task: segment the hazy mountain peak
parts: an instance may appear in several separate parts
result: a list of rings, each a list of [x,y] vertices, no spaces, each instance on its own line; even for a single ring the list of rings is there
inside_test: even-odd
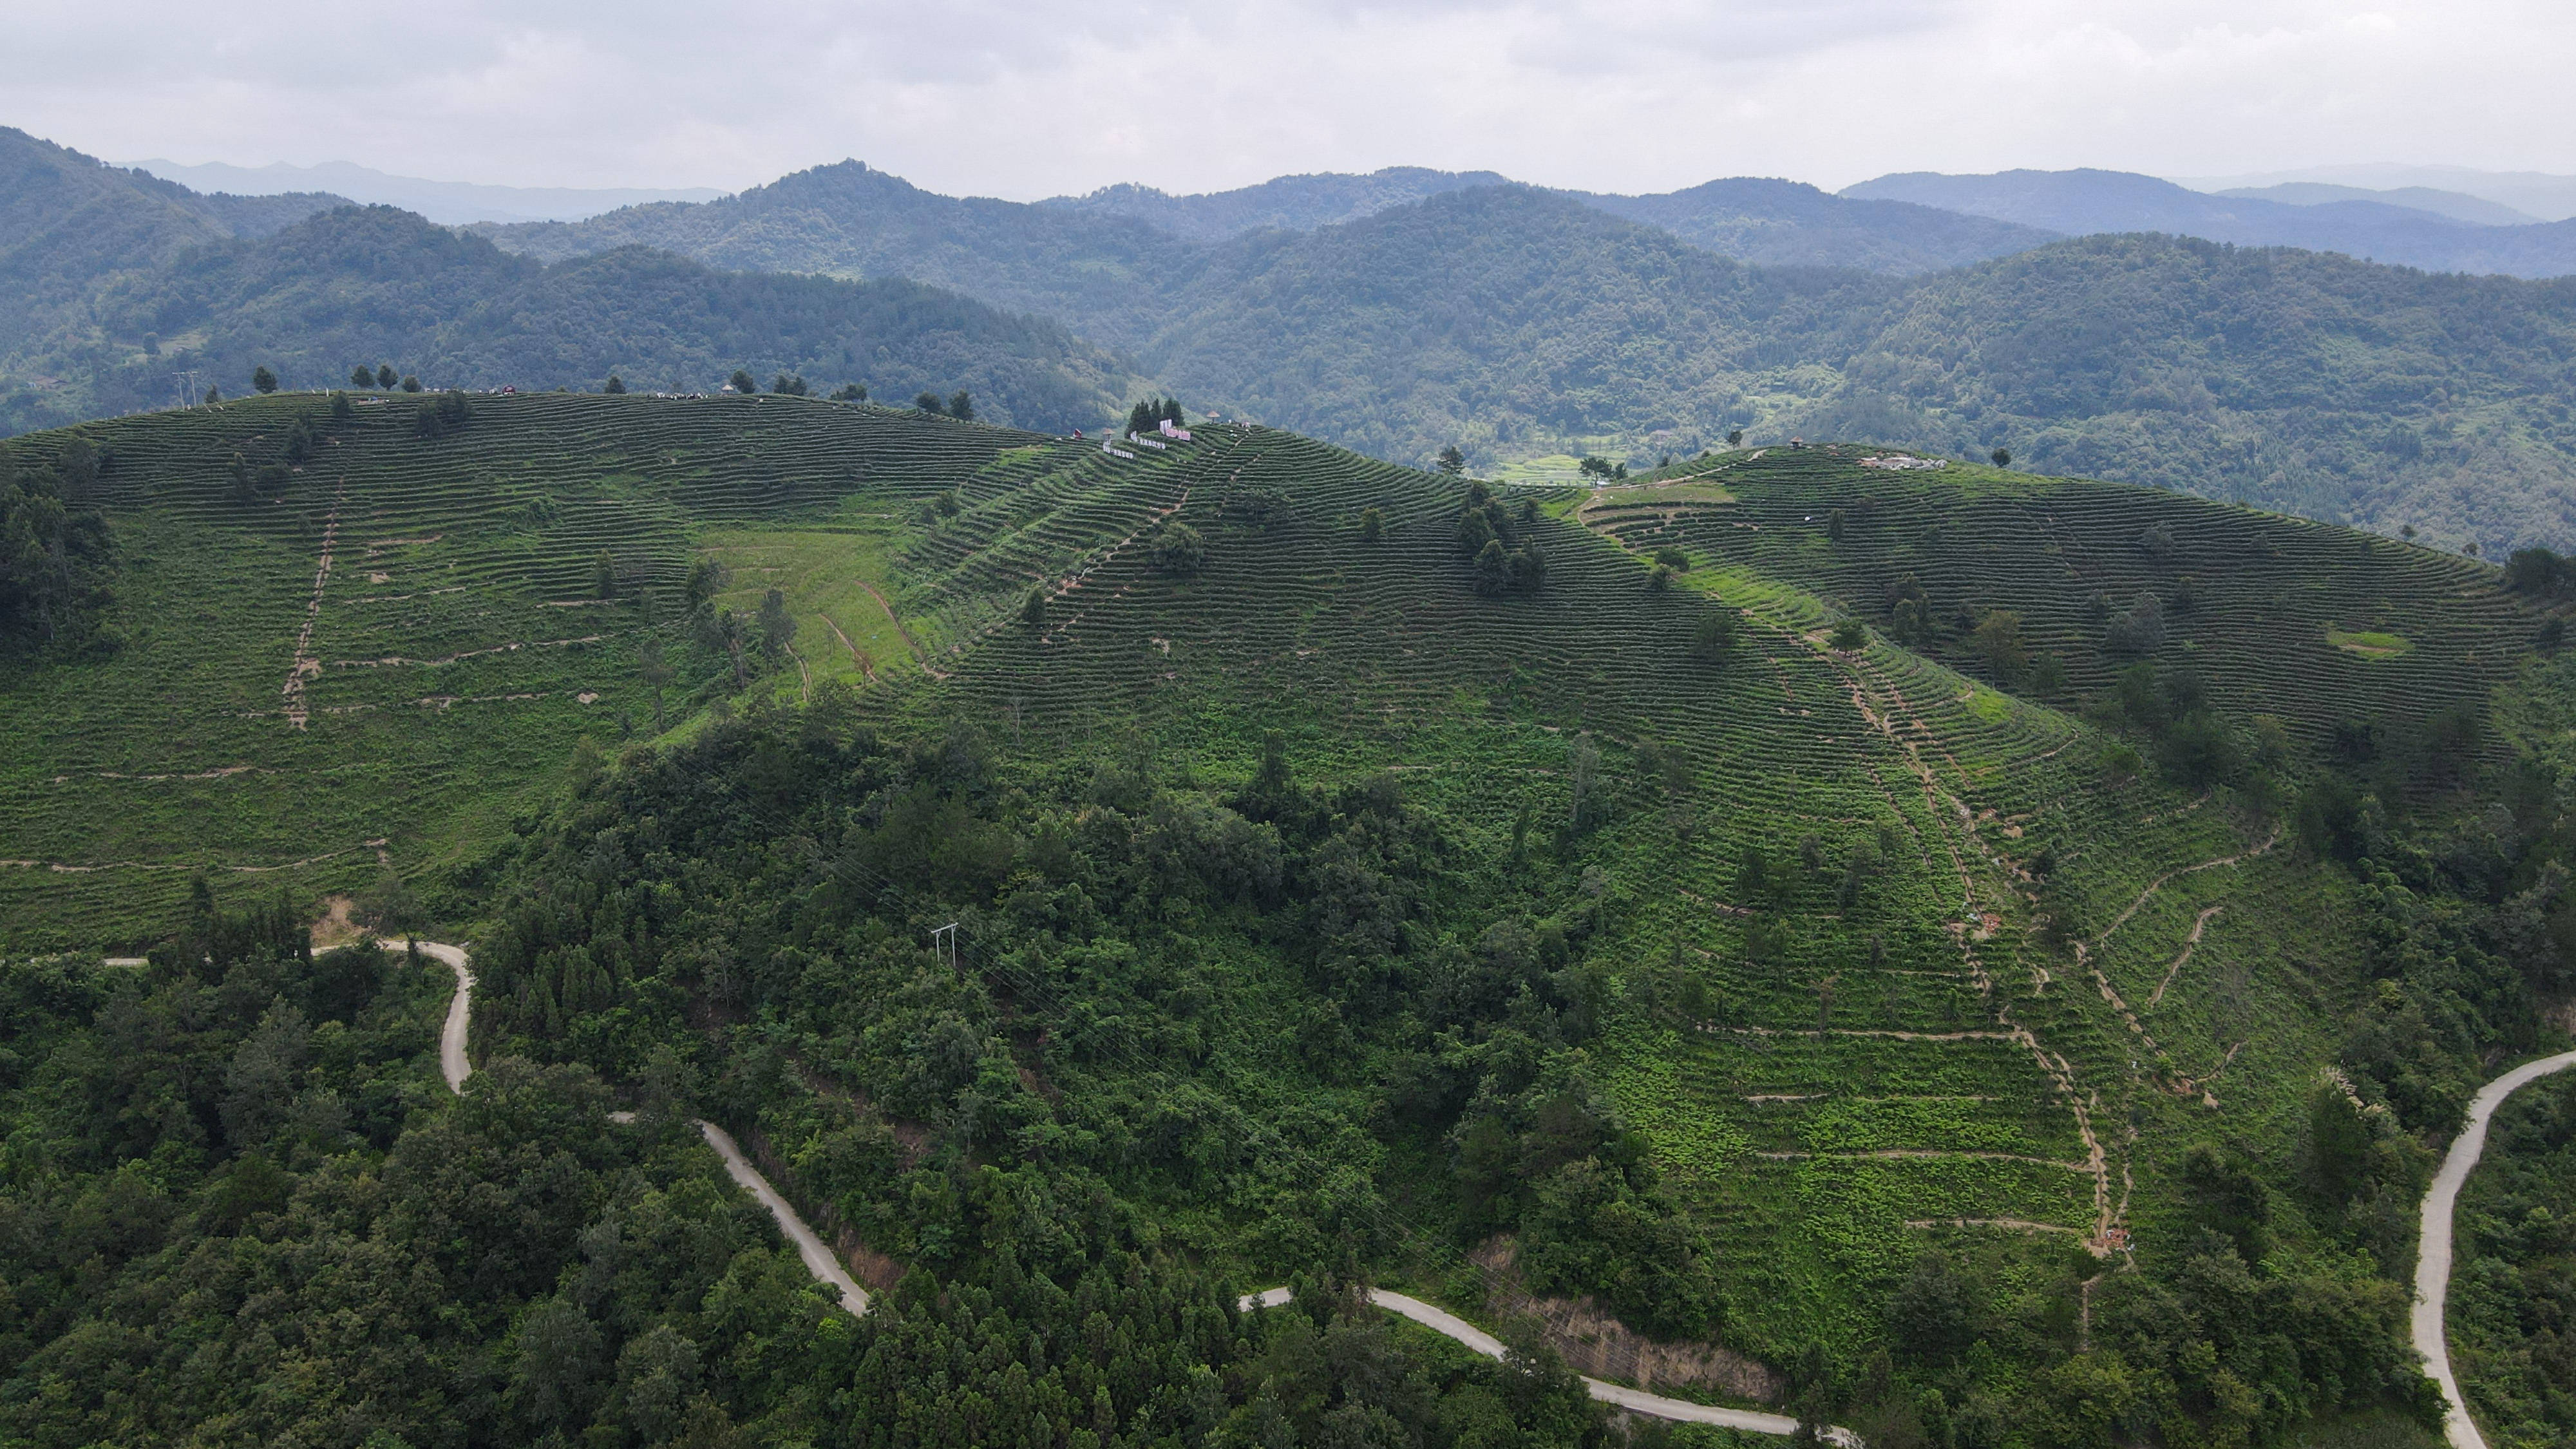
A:
[[[396,205],[442,224],[580,219],[632,205],[663,201],[699,202],[727,194],[712,188],[606,188],[528,187],[437,180],[394,174],[346,161],[330,161],[308,166],[275,163],[251,168],[215,162],[191,165],[155,158],[132,163],[138,170],[200,190],[260,196],[297,192],[328,192],[360,202]]]

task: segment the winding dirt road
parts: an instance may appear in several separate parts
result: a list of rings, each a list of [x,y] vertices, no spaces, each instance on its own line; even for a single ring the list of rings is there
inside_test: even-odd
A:
[[[2481,1156],[2491,1115],[2505,1098],[2531,1081],[2576,1066],[2576,1050],[2521,1065],[2486,1084],[2473,1099],[2465,1126],[2453,1142],[2423,1201],[2411,1328],[2414,1345],[2425,1360],[2426,1372],[2440,1384],[2446,1400],[2446,1436],[2453,1449],[2487,1449],[2482,1435],[2467,1412],[2449,1363],[2444,1317],[2452,1257],[2453,1216],[2459,1191]]]
[[[867,1313],[870,1296],[853,1280],[840,1260],[747,1158],[735,1140],[719,1126],[701,1119],[695,1122],[708,1144],[718,1153],[733,1180],[769,1210],[813,1277],[838,1292],[841,1307],[854,1317]],[[1587,1377],[1583,1380],[1592,1398],[1635,1413],[1673,1421],[1702,1423],[1783,1436],[1795,1433],[1796,1420],[1780,1415],[1706,1405],[1656,1395]],[[452,1091],[461,1095],[471,1070],[466,1053],[474,978],[466,950],[456,945],[409,939],[401,943],[449,967],[457,984],[442,1030],[440,1048],[441,1071]],[[1507,1352],[1502,1342],[1452,1314],[1403,1294],[1371,1289],[1371,1303],[1435,1330],[1482,1354],[1499,1359]],[[1289,1302],[1290,1289],[1279,1288],[1244,1296],[1239,1303],[1243,1311]],[[1828,1436],[1847,1449],[1860,1449],[1861,1441],[1847,1429],[1833,1428]],[[632,1122],[632,1113],[612,1113],[613,1121]]]

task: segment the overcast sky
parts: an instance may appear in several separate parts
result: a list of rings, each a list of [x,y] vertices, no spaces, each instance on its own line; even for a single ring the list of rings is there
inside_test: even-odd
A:
[[[2377,160],[2576,173],[2576,7],[2563,0],[2398,0],[2366,6],[2311,0],[1427,0],[1257,0],[1211,4],[946,0],[855,7],[459,0],[420,6],[268,0],[254,7],[132,0],[117,5],[15,4],[0,10],[0,121],[108,159],[251,164],[349,159],[400,174],[525,185],[746,186],[810,165],[853,156],[939,191],[1028,199],[1132,180],[1179,192],[1221,189],[1289,172],[1427,165],[1600,190],[1664,190],[1730,174],[1781,175],[1834,187],[1892,170],[2099,166],[2169,175],[2228,174]]]

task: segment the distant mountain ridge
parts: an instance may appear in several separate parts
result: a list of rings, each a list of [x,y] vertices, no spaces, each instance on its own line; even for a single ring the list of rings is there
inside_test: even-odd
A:
[[[529,187],[442,181],[399,175],[345,161],[330,161],[304,167],[279,162],[253,168],[219,163],[183,164],[157,158],[134,162],[132,167],[203,192],[229,192],[247,197],[299,192],[328,192],[362,204],[392,204],[444,225],[579,219],[623,207],[660,201],[705,202],[728,194],[715,188],[599,188]]]
[[[1385,209],[1466,187],[1514,184],[1511,179],[1491,171],[1451,172],[1415,167],[1392,167],[1368,174],[1322,173],[1285,176],[1224,192],[1177,196],[1134,183],[1105,187],[1085,195],[1048,198],[1037,205],[1138,220],[1190,241],[1213,242],[1265,227],[1302,231],[1353,221]]]
[[[1894,202],[1850,200],[1788,180],[1738,177],[1662,194],[1618,195],[1557,188],[1555,192],[1595,209],[1671,232],[1692,245],[1741,261],[1777,265],[1842,267],[1902,275],[1971,263],[2045,243],[2057,233],[2013,223]],[[1216,243],[1265,226],[1302,232],[1352,222],[1388,209],[1469,187],[1521,185],[1497,173],[1395,167],[1364,175],[1329,173],[1290,176],[1224,192],[1178,197],[1135,184],[1104,188],[1082,197],[1054,197],[1038,205],[1130,218],[1182,239]]]
[[[2510,226],[2534,224],[2543,220],[2514,208],[2465,193],[2425,187],[2410,187],[2379,190],[2320,182],[2286,182],[2263,187],[2229,188],[2210,193],[2221,197],[2267,201],[2310,206],[2343,201],[2365,201],[2403,207],[2477,225]]]
[[[2371,201],[2337,201],[2314,205],[2211,195],[2136,173],[2082,169],[2066,171],[2015,170],[1983,176],[1920,172],[1887,175],[1844,188],[1844,197],[1903,201],[2048,229],[2066,235],[2156,231],[2242,245],[2289,246],[2438,271],[2499,274],[2533,278],[2576,274],[2576,221],[2499,227],[2476,225],[2420,210]]]

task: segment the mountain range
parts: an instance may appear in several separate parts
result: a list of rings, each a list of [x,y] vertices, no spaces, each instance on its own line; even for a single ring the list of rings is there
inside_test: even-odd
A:
[[[1956,456],[2006,449],[2026,467],[2139,481],[2486,549],[2574,541],[2576,284],[2428,273],[2238,239],[2056,233],[2342,223],[2504,247],[2566,226],[2480,227],[2374,201],[2308,205],[2212,196],[2116,172],[1884,178],[1837,196],[1792,182],[1735,179],[1648,197],[1549,191],[1478,174],[1399,169],[1368,176],[1302,176],[1200,198],[1125,188],[1032,204],[938,195],[851,160],[705,203],[651,202],[580,221],[449,228],[328,196],[212,197],[10,132],[0,138],[0,277],[20,279],[0,317],[0,424],[14,430],[167,403],[180,375],[236,390],[263,364],[293,387],[339,386],[355,364],[388,364],[437,385],[711,390],[737,367],[890,398],[968,390],[990,417],[1050,432],[1105,425],[1135,397],[1168,392],[1400,460],[1458,445],[1481,473],[1542,476],[1596,453],[1642,467],[1748,436],[1861,436]]]

